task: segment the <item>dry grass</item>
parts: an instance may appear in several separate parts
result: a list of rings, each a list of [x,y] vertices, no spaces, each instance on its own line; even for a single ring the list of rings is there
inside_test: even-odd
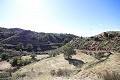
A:
[[[78,53],[80,54],[78,54],[72,57],[75,59],[81,60],[87,64],[84,64],[81,68],[77,68],[77,67],[71,64],[70,65],[68,61],[64,59],[63,55],[59,55],[55,57],[43,59],[43,60],[30,64],[21,68],[16,72],[14,73],[17,74],[23,74],[27,75],[21,80],[106,80],[102,78],[106,77],[104,78],[106,78],[107,75],[110,75],[112,78],[112,74],[113,75],[117,73],[113,73],[107,74],[104,71],[116,71],[120,72],[120,61],[118,61],[119,59],[118,55],[112,55],[105,61],[91,67],[86,70],[85,71],[85,67],[89,65],[88,64],[92,62],[96,62],[97,60],[94,58],[88,55],[80,53],[79,52],[78,50],[77,54]],[[77,69],[82,69],[79,71],[74,71]],[[100,76],[99,74],[106,74],[104,75]],[[105,73],[102,73],[100,72],[104,72]],[[21,79],[16,79],[19,80]]]
[[[52,76],[56,76],[61,77],[61,76],[66,77],[70,77],[71,73],[72,75],[73,70],[65,69],[61,69],[60,67],[57,71],[53,70],[50,71],[50,73]]]
[[[120,74],[118,72],[112,71],[109,72],[107,69],[104,74],[99,73],[100,78],[103,80],[120,80]]]
[[[0,70],[4,70],[9,69],[11,68],[11,64],[9,62],[5,61],[1,61],[0,64]]]
[[[68,77],[72,79],[71,74],[73,76],[81,70],[75,70],[77,69],[76,66],[75,66],[71,64],[70,65],[68,61],[64,59],[63,55],[58,55],[58,56],[50,58],[44,59],[41,61],[39,61],[35,63],[33,63],[22,68],[16,72],[16,74],[19,73],[23,74],[25,73],[29,73],[33,74],[31,73],[35,72],[35,76],[31,75],[27,75],[27,76],[23,78],[26,78],[30,80],[40,80],[38,79],[43,80],[56,80],[60,79],[62,80],[66,80],[68,79],[64,77]],[[90,56],[82,54],[78,54],[72,57],[75,59],[82,60],[85,62],[89,62],[95,60],[95,59]],[[51,76],[51,74],[54,75],[56,76]],[[41,74],[39,76],[39,73],[43,73]],[[73,79],[74,80],[74,77]]]
[[[63,55],[59,55],[59,56],[46,59],[45,59],[41,61],[36,62],[21,68],[21,69],[16,72],[15,74],[19,73],[23,74],[21,73],[25,74],[23,73],[27,74],[25,73],[31,73],[31,74],[35,72],[35,76],[33,75],[28,75],[24,78],[29,78],[29,80],[33,80],[36,79],[37,80],[37,78],[39,78],[41,79],[40,80],[42,80],[41,77],[42,79],[43,77],[43,80],[48,80],[50,79],[46,79],[44,78],[50,77],[48,78],[52,78],[52,76],[50,76],[50,71],[53,70],[58,70],[60,68],[64,68],[73,69],[76,67],[74,66],[69,64],[69,62],[64,59]],[[41,73],[43,74],[38,74]]]

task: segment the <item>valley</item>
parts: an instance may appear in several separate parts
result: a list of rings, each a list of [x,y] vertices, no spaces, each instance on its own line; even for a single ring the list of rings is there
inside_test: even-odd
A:
[[[49,33],[51,34],[45,33],[43,34],[31,31],[19,29],[8,29],[1,28],[3,32],[2,31],[0,35],[6,35],[10,34],[12,35],[10,36],[5,37],[1,36],[0,59],[0,80],[119,80],[120,78],[120,43],[120,33],[119,31],[113,32],[106,32],[90,37],[79,37],[74,35],[68,34],[59,34]],[[31,40],[33,37],[38,38],[45,36],[46,34],[48,38],[46,38],[42,41]],[[21,42],[25,39],[21,37],[26,37],[24,42]],[[12,30],[13,35],[11,34],[11,30]],[[50,37],[50,36],[54,36],[55,37]]]

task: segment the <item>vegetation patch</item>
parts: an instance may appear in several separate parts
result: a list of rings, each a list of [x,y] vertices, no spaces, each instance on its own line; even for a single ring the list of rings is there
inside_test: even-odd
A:
[[[20,66],[24,66],[31,63],[32,62],[34,61],[31,59],[24,59],[24,60],[19,58],[15,58],[15,57],[9,60],[9,61],[12,66],[16,67]]]

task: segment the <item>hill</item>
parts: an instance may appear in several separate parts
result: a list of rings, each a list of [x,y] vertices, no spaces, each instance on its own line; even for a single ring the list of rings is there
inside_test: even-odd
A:
[[[78,49],[83,50],[98,51],[107,51],[111,52],[109,51],[114,52],[120,52],[120,31],[107,31],[109,32],[104,32],[100,34],[90,37],[86,38],[81,38],[83,37],[80,38],[74,39],[70,42]]]
[[[20,75],[23,74],[27,75],[22,79],[36,80],[40,80],[38,79],[42,80],[75,80],[71,78],[71,77],[75,76],[75,75],[80,68],[75,68],[77,67],[73,65],[71,61],[71,65],[67,60],[65,60],[62,54],[60,55],[59,55],[55,57],[48,58],[38,62],[28,65],[22,68],[21,68],[12,75],[16,74]],[[91,57],[84,54],[82,55],[81,53],[81,57],[78,53],[78,55],[72,57],[77,60],[75,61],[78,62],[80,65],[81,67],[85,62],[89,62],[94,60],[95,59]],[[69,78],[69,79],[66,78],[68,77],[64,77],[60,76],[61,77],[56,76],[52,76],[50,72],[53,70],[57,71],[58,70],[60,69],[65,69],[69,71],[71,71],[73,72],[69,74],[71,75]],[[87,57],[87,59],[84,58]],[[79,59],[83,58],[82,59],[82,60]],[[17,79],[19,80],[19,78]]]
[[[35,61],[27,65],[22,66],[14,69],[11,68],[6,70],[6,69],[7,68],[12,67],[7,63],[2,61],[0,64],[2,64],[2,66],[7,65],[7,66],[5,69],[6,71],[9,75],[7,78],[8,80],[8,78],[16,80],[119,80],[120,78],[120,54],[119,52],[120,42],[119,30],[118,32],[108,31],[110,32],[106,32],[99,34],[98,35],[86,38],[82,37],[78,38],[74,38],[69,42],[74,46],[75,46],[77,54],[72,56],[72,57],[73,58],[65,60],[64,56],[61,51],[47,51],[50,53],[49,56],[48,54],[44,55],[42,54],[37,56]],[[12,39],[10,38],[12,37],[16,40],[14,37],[14,36],[19,35],[18,38],[22,33],[23,37],[25,35],[29,36],[28,39],[32,37],[29,35],[33,35],[35,36],[39,34],[42,34],[31,31],[26,31],[26,29],[24,33],[24,31],[17,32],[19,33],[12,36],[9,38],[5,39],[4,42],[0,42],[5,45],[5,40],[7,43],[7,39],[10,40]],[[25,60],[26,58],[31,59],[30,55],[25,55],[20,58]],[[7,52],[13,53],[13,52],[14,51],[16,53],[19,52],[23,52],[21,51],[17,51],[8,50]],[[57,53],[55,56],[50,56],[50,55],[51,54]],[[48,43],[55,44],[55,43],[50,42],[50,39]],[[1,77],[3,73],[5,74],[5,72],[3,72],[1,72]],[[26,44],[26,42],[23,42],[23,44]],[[4,77],[2,78],[6,79],[5,75]],[[35,44],[33,43],[33,45],[37,45]],[[26,52],[26,51],[24,53],[28,54]],[[66,40],[63,41],[67,42]],[[47,43],[42,42],[45,44]],[[11,44],[14,45],[14,44],[15,43]],[[43,37],[43,32],[42,35]],[[61,34],[56,34],[59,35]],[[114,46],[114,50],[113,48]],[[96,57],[97,55],[97,59]]]
[[[21,42],[23,46],[26,47],[28,43],[29,44],[32,44],[34,51],[37,51],[38,49],[43,51],[44,50],[48,50],[56,48],[61,46],[67,42],[68,42],[74,38],[78,36],[76,36],[71,34],[65,34],[49,33],[40,33],[28,30],[24,30],[19,28],[9,28],[11,29],[4,28],[0,28],[0,42],[3,46],[5,48],[9,48],[13,49],[12,48],[16,49],[16,45],[20,44]]]
[[[110,56],[109,59],[105,60],[106,61],[101,62],[96,59],[95,58],[80,52],[78,51],[80,50],[75,50],[77,51],[77,55],[74,55],[72,59],[69,61],[65,60],[62,54],[55,57],[47,58],[46,58],[42,60],[31,64],[20,68],[19,70],[14,73],[13,72],[13,76],[20,76],[15,78],[18,80],[49,80],[120,80],[118,79],[104,79],[103,76],[108,71],[107,75],[108,74],[113,71],[118,72],[120,71],[119,61],[118,61],[120,56],[119,54],[115,54]],[[110,77],[109,74],[108,77]],[[24,75],[23,77],[21,76]]]

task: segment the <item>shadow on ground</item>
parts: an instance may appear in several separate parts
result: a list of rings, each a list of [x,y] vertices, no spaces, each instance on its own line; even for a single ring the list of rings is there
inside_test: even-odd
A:
[[[74,59],[68,59],[69,64],[71,64],[77,67],[81,67],[84,63],[85,64],[82,60]]]

